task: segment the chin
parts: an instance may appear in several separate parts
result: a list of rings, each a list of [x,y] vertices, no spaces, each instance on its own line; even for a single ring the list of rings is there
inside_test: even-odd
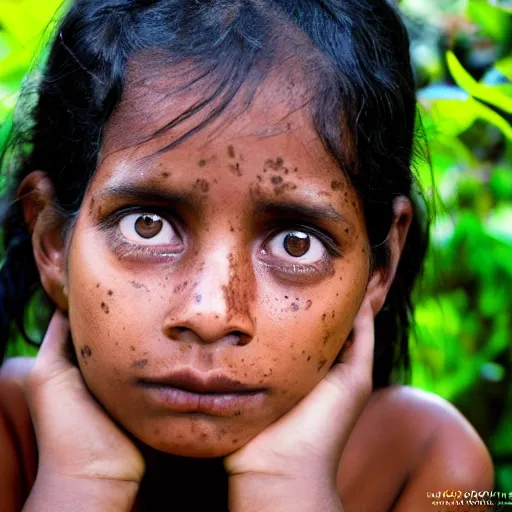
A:
[[[246,443],[240,443],[235,437],[231,440],[226,438],[224,442],[217,442],[214,440],[194,440],[177,442],[176,440],[169,441],[157,440],[150,440],[156,442],[144,443],[151,448],[165,454],[189,458],[200,458],[204,459],[211,458],[222,458],[227,456],[242,447]]]

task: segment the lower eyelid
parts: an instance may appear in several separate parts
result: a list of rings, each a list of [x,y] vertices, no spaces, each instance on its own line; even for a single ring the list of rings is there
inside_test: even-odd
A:
[[[318,274],[323,273],[326,267],[331,266],[323,262],[319,262],[315,264],[292,264],[284,265],[280,263],[273,263],[266,261],[259,262],[265,267],[273,271],[290,274],[299,275],[307,275]]]
[[[133,243],[128,241],[118,233],[109,236],[109,242],[114,252],[122,259],[132,257],[136,259],[139,258],[150,258],[168,260],[177,258],[181,253],[177,251],[163,251],[163,246],[153,245],[145,245]]]

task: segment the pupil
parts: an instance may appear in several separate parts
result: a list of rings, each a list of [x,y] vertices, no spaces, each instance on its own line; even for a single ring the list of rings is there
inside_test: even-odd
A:
[[[157,235],[161,230],[163,226],[163,222],[155,215],[145,215],[140,217],[139,217],[135,225],[135,229],[138,235],[144,238],[148,239],[153,237]]]
[[[307,253],[310,247],[311,243],[309,235],[302,233],[291,233],[286,236],[284,243],[284,247],[287,253],[294,257],[300,257]]]

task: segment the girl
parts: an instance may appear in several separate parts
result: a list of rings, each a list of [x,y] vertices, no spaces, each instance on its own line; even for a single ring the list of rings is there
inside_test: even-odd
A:
[[[427,491],[491,489],[492,465],[485,447],[469,424],[446,402],[406,387],[392,386],[392,369],[398,377],[408,369],[407,345],[413,284],[422,267],[429,224],[423,221],[411,165],[416,102],[406,32],[394,8],[383,0],[76,0],[59,28],[40,83],[29,130],[17,133],[2,160],[12,199],[4,221],[5,260],[1,272],[2,347],[14,323],[23,331],[24,310],[35,289],[41,285],[55,311],[37,359],[6,361],[0,387],[1,510],[53,511],[205,510],[264,511],[433,511]]]

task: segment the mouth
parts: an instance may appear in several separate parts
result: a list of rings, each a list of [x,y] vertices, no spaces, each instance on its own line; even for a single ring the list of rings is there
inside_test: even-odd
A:
[[[189,413],[201,413],[224,417],[241,416],[244,410],[259,406],[269,390],[265,388],[254,388],[221,374],[215,373],[202,374],[189,369],[184,369],[165,376],[152,378],[137,378],[137,384],[143,388],[148,397],[174,412]]]

